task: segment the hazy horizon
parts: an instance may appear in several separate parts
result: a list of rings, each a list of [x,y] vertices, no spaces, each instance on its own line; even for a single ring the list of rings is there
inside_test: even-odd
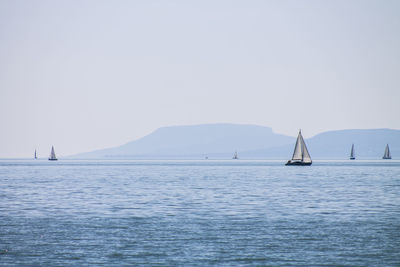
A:
[[[57,155],[68,155],[120,145],[144,136],[161,127],[177,125],[192,125],[216,123],[250,124],[271,127],[275,133],[296,136],[300,127],[307,138],[328,130],[390,128],[399,130],[400,68],[400,1],[131,1],[14,1],[2,0],[0,7],[0,158],[31,157],[37,148],[41,157],[49,154],[51,145],[55,146]]]
[[[256,127],[269,128],[273,134],[280,135],[293,138],[293,143],[291,142],[289,143],[290,151],[284,154],[290,156],[293,148],[292,146],[294,143],[298,134],[298,130],[295,135],[287,135],[274,131],[274,129],[268,126],[258,125],[254,124],[226,123],[206,123],[202,124],[182,125],[173,125],[161,127],[154,130],[142,136],[124,143],[118,144],[114,146],[108,147],[102,147],[90,150],[72,154],[68,154],[56,153],[58,157],[73,158],[82,154],[88,154],[99,151],[111,149],[116,149],[120,147],[123,147],[131,143],[143,140],[143,139],[153,135],[163,129],[168,128],[176,128],[181,129],[189,127],[202,127],[201,132],[204,128],[204,126],[247,126]],[[330,133],[334,133],[346,131],[350,131],[352,132],[362,130],[368,131],[381,130],[397,130],[399,129],[383,128],[372,128],[370,129],[341,129],[329,131],[324,131],[308,137],[304,139],[306,139],[307,143],[315,137],[323,134]],[[35,148],[39,159],[47,159],[48,155],[40,149]],[[133,154],[133,158],[138,159],[150,159],[152,155],[143,155],[143,157],[140,157],[140,153],[138,154]],[[267,143],[271,141],[267,135],[265,135],[265,142],[257,148],[261,149],[264,148]],[[344,159],[347,157],[347,147],[343,145],[342,149],[346,150],[343,154]],[[193,153],[189,158],[189,159],[196,155],[196,157],[203,155],[202,153]],[[279,155],[276,159],[280,159],[282,156],[282,151],[276,151]],[[238,144],[232,144],[232,151],[236,150]],[[371,159],[378,157],[379,159],[380,152],[374,154],[374,157],[371,157]],[[29,155],[25,157],[14,157],[15,158],[32,158],[33,155]],[[178,133],[177,139],[181,138],[181,134],[178,130],[177,135]],[[251,151],[250,149],[244,150],[244,151],[239,149],[240,152],[247,152]],[[156,159],[165,156],[156,154]],[[13,159],[13,157],[5,157],[0,157],[4,159]],[[281,145],[279,146],[274,146],[275,149],[279,147],[283,148],[285,147]],[[181,141],[184,143],[189,140],[185,139]],[[329,159],[337,159],[337,154],[334,157]],[[324,144],[327,146],[332,145],[329,143]],[[374,142],[371,146],[377,146]],[[216,153],[205,153],[212,155]],[[357,141],[355,138],[350,140]],[[386,141],[386,143],[389,143],[393,145],[392,143]],[[379,147],[379,152],[382,147]],[[397,149],[399,147],[393,146]],[[178,155],[177,158],[182,157]],[[185,155],[182,159],[186,158]],[[302,133],[304,137],[304,135],[302,129]],[[349,138],[349,144],[351,143]],[[393,147],[392,147],[391,151],[393,151]],[[51,146],[48,150],[50,151]]]

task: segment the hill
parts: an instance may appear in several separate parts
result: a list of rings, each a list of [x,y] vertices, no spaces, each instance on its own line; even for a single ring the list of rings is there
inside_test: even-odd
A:
[[[266,149],[275,146],[285,145],[293,143],[296,138],[274,133],[271,128],[262,126],[252,125],[226,124],[203,124],[203,125],[163,127],[144,137],[117,147],[79,154],[73,157],[78,158],[203,158],[207,155],[211,156],[226,157],[232,156],[235,151],[246,151],[260,149]]]
[[[240,159],[288,159],[292,155],[295,141],[295,137],[274,133],[271,128],[256,125],[222,124],[203,124],[205,125],[163,127],[142,138],[117,147],[75,155],[74,158],[121,158],[154,159],[172,158],[179,159],[203,159],[206,155],[210,158],[230,158],[236,150]],[[400,155],[400,130],[386,129],[355,129],[353,130],[344,130],[323,132],[306,140],[307,146],[313,159],[347,159],[350,152],[351,144],[354,143],[357,158],[378,159],[382,157],[386,143],[390,145],[393,158]]]
[[[307,146],[312,158],[315,159],[347,159],[350,154],[351,146],[354,142],[355,148],[356,159],[380,159],[383,155],[386,144],[389,144],[393,159],[400,156],[400,130],[386,129],[351,129],[349,130],[341,130],[324,132],[305,140]],[[294,142],[293,144],[274,147],[266,149],[261,149],[253,151],[247,151],[242,153],[242,157],[253,158],[286,159],[292,155],[294,147]]]

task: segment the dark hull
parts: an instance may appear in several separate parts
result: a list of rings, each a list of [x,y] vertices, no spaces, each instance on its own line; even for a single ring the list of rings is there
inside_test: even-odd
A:
[[[384,157],[381,159],[393,159],[390,157]]]
[[[350,160],[355,160],[355,157],[350,157]]]
[[[288,166],[309,166],[313,163],[311,162],[307,163],[305,162],[297,161],[293,161],[293,162],[289,160],[285,165]]]
[[[52,161],[57,161],[59,159],[50,159],[50,158],[47,160]]]

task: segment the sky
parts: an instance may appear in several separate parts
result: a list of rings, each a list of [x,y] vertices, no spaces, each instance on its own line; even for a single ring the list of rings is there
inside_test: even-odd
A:
[[[106,1],[96,0],[40,1],[0,0],[0,158],[31,157],[36,148],[40,157],[47,157],[53,144],[58,155],[67,155],[120,145],[147,135],[159,127],[211,123],[236,123],[268,126],[278,133],[295,136],[300,127],[305,138],[324,131],[344,129],[385,128],[400,129],[400,1],[393,0],[271,1],[242,0],[160,1]]]

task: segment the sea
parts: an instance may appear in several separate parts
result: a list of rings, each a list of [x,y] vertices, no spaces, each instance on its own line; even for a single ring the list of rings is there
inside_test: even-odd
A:
[[[43,160],[0,160],[0,266],[400,266],[400,160],[314,161],[312,166],[284,166],[285,161],[239,160],[61,160],[54,162]]]

